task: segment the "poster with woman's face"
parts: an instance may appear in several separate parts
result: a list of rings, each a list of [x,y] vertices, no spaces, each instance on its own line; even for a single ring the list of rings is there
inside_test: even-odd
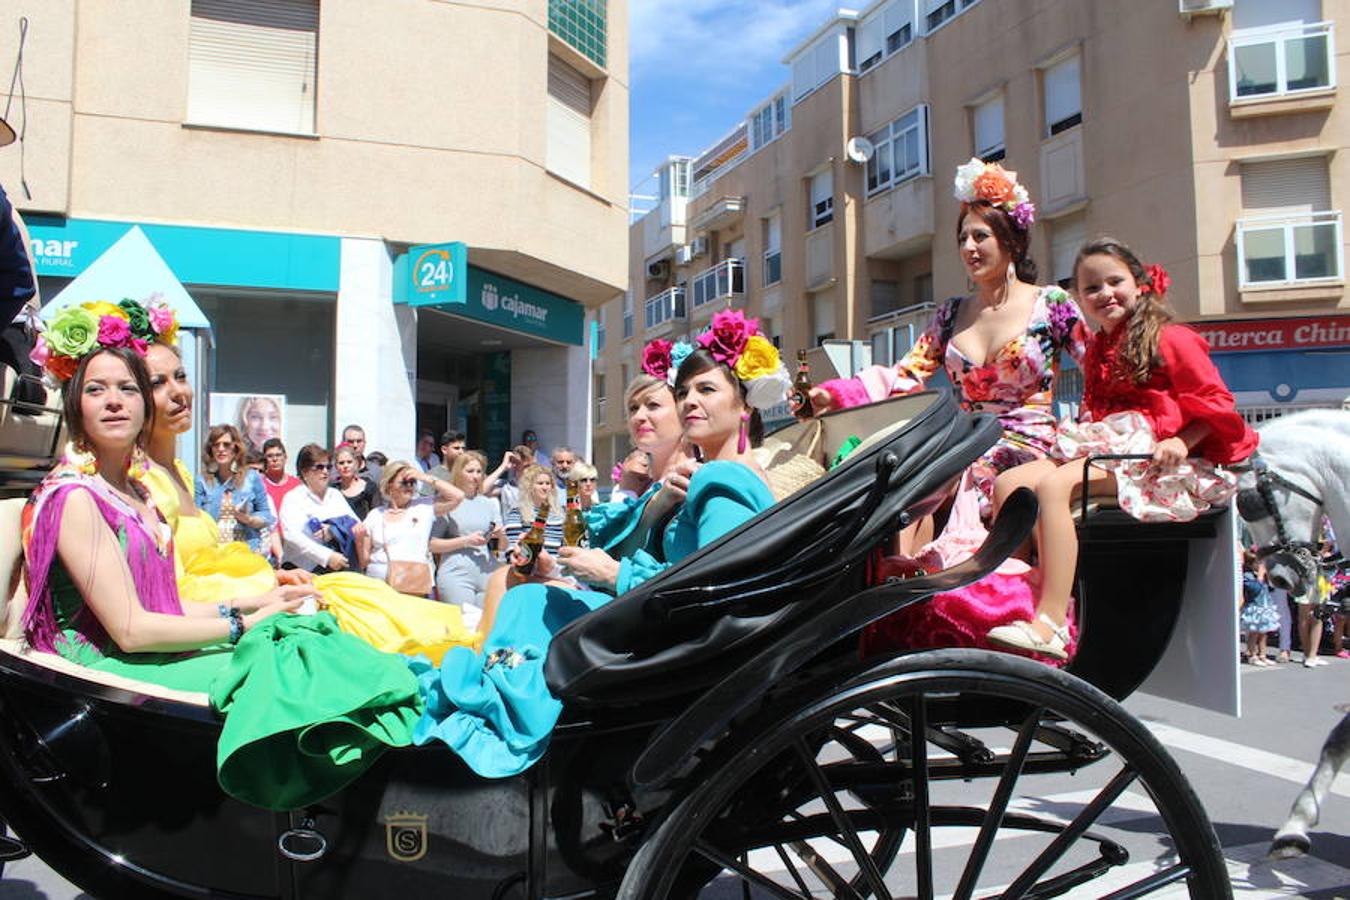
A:
[[[219,393],[212,392],[210,400],[210,424],[231,424],[237,428],[243,437],[246,451],[255,450],[260,453],[263,443],[270,438],[285,438],[286,395]]]

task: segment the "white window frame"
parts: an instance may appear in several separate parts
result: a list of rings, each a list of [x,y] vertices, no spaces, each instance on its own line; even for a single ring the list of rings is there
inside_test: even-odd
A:
[[[776,213],[765,219],[764,231],[765,235],[765,249],[763,255],[763,286],[768,286],[780,283],[782,279],[782,237],[781,226],[782,220],[781,215]],[[778,271],[777,278],[770,278],[770,264],[776,264]]]
[[[1291,287],[1341,282],[1344,277],[1343,225],[1341,213],[1338,209],[1311,213],[1283,214],[1244,217],[1237,222],[1236,236],[1239,289]],[[1295,229],[1308,227],[1334,227],[1334,258],[1336,270],[1333,274],[1299,279],[1296,274],[1296,252]],[[1248,235],[1253,231],[1282,231],[1284,251],[1285,278],[1277,280],[1250,280],[1247,276],[1246,244]]]
[[[634,318],[634,309],[633,298],[631,292],[626,292],[623,299],[622,315],[623,323],[623,338],[627,340],[633,337],[635,325]]]
[[[751,113],[747,118],[750,149],[752,153],[782,136],[790,127],[790,106],[787,102],[787,90],[775,95]]]
[[[957,0],[926,0],[924,7],[924,15],[925,33],[932,33],[957,16],[961,8]]]
[[[833,170],[830,166],[812,174],[809,179],[808,190],[809,207],[808,212],[808,231],[812,231],[833,221],[834,199],[834,189]],[[826,175],[829,179],[829,192],[821,192],[817,190],[817,181]]]
[[[596,310],[596,353],[604,351],[607,336],[606,321],[606,310],[603,306]]]
[[[920,176],[931,174],[929,111],[928,104],[920,104],[903,114],[884,128],[874,133],[871,137],[875,150],[873,157],[866,165],[865,176],[866,194],[870,197]],[[897,171],[895,150],[905,135],[913,130],[918,132],[919,161],[916,167],[908,168],[902,173]],[[889,164],[889,170],[885,179],[880,178],[882,164]],[[915,117],[913,123],[905,124],[911,116]]]
[[[1076,47],[1073,51],[1062,55],[1041,67],[1042,121],[1042,136],[1048,138],[1079,126],[1083,120],[1082,55]],[[1051,121],[1051,96],[1052,78],[1070,64],[1076,69],[1077,78],[1074,83],[1077,96],[1076,109]]]
[[[1329,21],[1303,24],[1291,24],[1234,31],[1228,41],[1227,57],[1230,95],[1230,103],[1236,104],[1256,102],[1333,91],[1336,87],[1336,73],[1337,63],[1333,23]],[[1288,88],[1287,49],[1289,42],[1324,35],[1326,39],[1328,84],[1292,89]],[[1239,95],[1238,82],[1237,50],[1246,47],[1259,46],[1274,43],[1276,67],[1276,88],[1273,92]]]
[[[971,115],[973,155],[987,162],[1002,160],[1006,154],[1006,120],[1005,97],[1001,90],[972,106]],[[982,118],[989,122],[997,122],[997,140],[981,142],[981,125]]]

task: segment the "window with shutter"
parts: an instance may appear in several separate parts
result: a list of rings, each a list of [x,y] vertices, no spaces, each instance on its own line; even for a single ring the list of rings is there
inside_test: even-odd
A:
[[[810,53],[805,53],[794,62],[792,67],[793,89],[793,97],[794,101],[803,97],[812,91],[815,87],[814,74],[814,59]]]
[[[813,336],[817,347],[825,340],[833,339],[835,334],[835,307],[833,295],[825,294],[818,294],[812,300],[812,316]]]
[[[591,178],[591,83],[585,75],[557,57],[549,55],[548,66],[547,150],[546,166],[550,171],[580,186],[590,188]]]
[[[310,134],[315,132],[315,90],[319,0],[192,0],[189,37],[189,66],[187,119],[190,123],[257,130]]]
[[[987,162],[1001,160],[1005,154],[1004,131],[1004,96],[1000,94],[974,107],[973,114],[974,154]]]
[[[1086,223],[1085,218],[1081,213],[1054,220],[1052,226],[1051,257],[1052,280],[1066,289],[1072,289],[1073,265],[1079,250],[1086,240]]]
[[[1266,214],[1279,212],[1304,213],[1331,210],[1331,196],[1327,158],[1322,156],[1243,163],[1241,167],[1242,205],[1245,211]]]
[[[913,5],[912,0],[904,0],[904,2],[896,2],[886,9],[884,15],[886,39],[886,52],[891,53],[910,43],[912,39],[912,31]]]
[[[1052,136],[1081,123],[1081,66],[1079,54],[1075,54],[1045,69],[1043,73],[1043,85],[1046,134]]]
[[[884,17],[875,15],[872,19],[861,24],[857,32],[857,49],[856,53],[859,72],[866,72],[882,60],[884,49]]]
[[[763,281],[765,285],[775,284],[781,280],[781,217],[776,214],[764,220],[764,246]]]
[[[812,177],[810,187],[811,210],[810,215],[810,228],[817,228],[832,221],[834,203],[832,170],[827,169]]]

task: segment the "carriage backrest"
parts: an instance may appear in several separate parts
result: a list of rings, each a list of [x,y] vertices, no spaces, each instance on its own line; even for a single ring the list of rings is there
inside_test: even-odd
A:
[[[948,390],[914,395],[822,417],[819,426],[803,422],[778,433],[793,442],[818,443],[812,454],[832,456],[850,435],[865,442],[824,477],[624,595],[622,602],[607,605],[562,629],[552,642],[547,669],[550,687],[562,697],[593,702],[676,690],[688,680],[702,684],[719,670],[711,661],[746,642],[770,639],[775,630],[820,604],[840,599],[840,589],[860,583],[863,560],[880,541],[894,532],[905,514],[921,513],[1000,435],[993,417],[964,415]]]

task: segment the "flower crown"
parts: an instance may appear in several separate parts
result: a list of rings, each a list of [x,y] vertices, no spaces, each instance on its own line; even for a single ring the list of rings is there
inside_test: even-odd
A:
[[[128,298],[117,304],[100,301],[65,307],[57,312],[49,323],[42,325],[29,359],[43,368],[59,383],[64,383],[74,375],[81,359],[95,349],[125,347],[144,357],[152,341],[175,346],[179,325],[176,315],[156,293],[144,303]]]
[[[997,163],[987,163],[977,158],[972,158],[969,162],[957,168],[954,183],[954,196],[960,201],[967,204],[982,200],[1008,213],[1014,222],[1025,232],[1035,220],[1036,211],[1024,186],[1017,182],[1016,172],[1006,170]]]
[[[696,338],[696,344],[705,349],[719,362],[728,366],[745,385],[747,402],[756,409],[765,410],[785,402],[791,382],[776,347],[759,332],[759,320],[748,318],[739,310],[723,310],[713,316],[709,328]],[[641,366],[644,373],[665,380],[673,389],[678,371],[685,360],[697,348],[688,342],[657,339],[648,343],[643,349]]]

